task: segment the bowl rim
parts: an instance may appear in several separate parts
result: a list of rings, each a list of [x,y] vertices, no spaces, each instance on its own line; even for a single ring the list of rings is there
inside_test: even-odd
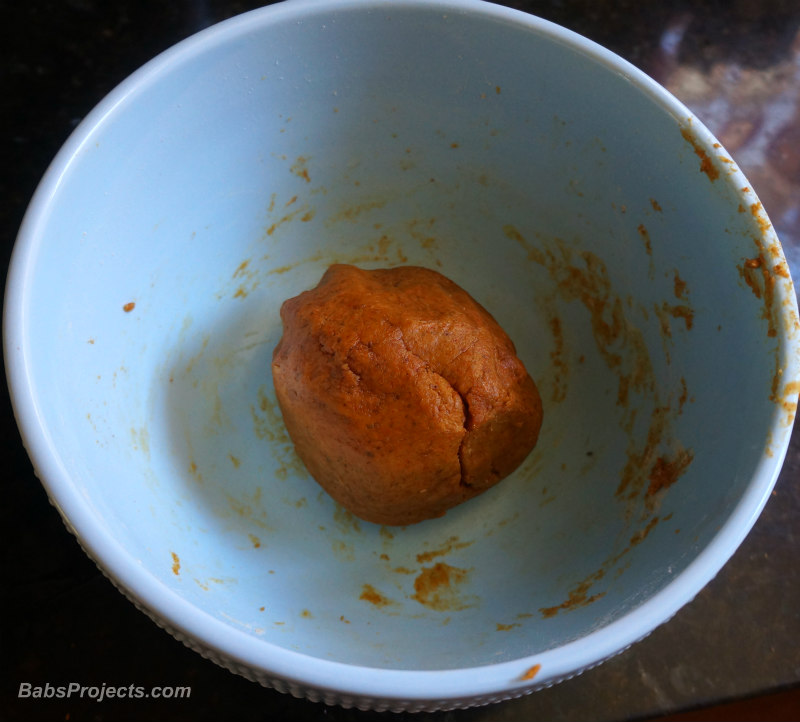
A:
[[[705,549],[666,586],[629,613],[576,641],[519,659],[484,666],[434,670],[414,670],[357,666],[303,654],[252,636],[193,606],[140,566],[129,553],[94,521],[94,512],[71,480],[42,416],[42,406],[28,362],[29,351],[27,297],[35,261],[45,227],[62,182],[77,155],[116,111],[173,67],[241,35],[289,20],[312,20],[318,10],[396,11],[402,9],[476,16],[513,25],[562,44],[626,78],[684,126],[690,124],[696,143],[711,153],[718,141],[687,107],[635,66],[594,42],[566,28],[524,12],[478,0],[395,0],[390,4],[377,0],[290,0],[241,14],[194,34],[156,56],[111,91],[74,130],[47,169],[30,202],[15,243],[8,272],[3,315],[3,340],[7,379],[16,421],[36,474],[70,530],[105,575],[133,601],[181,640],[200,641],[208,657],[220,656],[228,667],[254,669],[261,682],[282,680],[303,695],[315,690],[331,696],[325,700],[374,707],[377,699],[407,707],[413,702],[436,701],[433,709],[517,696],[571,677],[625,649],[671,618],[717,574],[746,537],[767,502],[784,460],[791,431],[784,410],[777,403],[767,432],[784,441],[770,453],[763,453],[758,468],[734,510]],[[779,341],[784,379],[800,379],[800,345],[797,334],[780,328]],[[797,301],[790,282],[775,291],[783,313],[797,315]],[[728,171],[739,189],[749,185],[737,166]],[[772,226],[762,229],[769,246],[781,249]],[[524,671],[538,664],[542,669],[532,680],[523,680]]]

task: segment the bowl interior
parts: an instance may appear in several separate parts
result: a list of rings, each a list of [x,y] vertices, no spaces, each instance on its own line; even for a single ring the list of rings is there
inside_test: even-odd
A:
[[[777,472],[793,415],[784,371],[788,336],[796,324],[790,278],[756,199],[742,184],[742,176],[695,121],[676,112],[653,87],[627,77],[601,52],[537,22],[510,21],[511,15],[410,4],[391,7],[344,3],[336,10],[308,3],[304,12],[281,7],[233,21],[156,60],[120,89],[81,129],[29,228],[18,301],[30,398],[62,481],[44,480],[64,513],[81,503],[112,541],[175,595],[247,636],[323,659],[390,669],[452,669],[516,659],[554,649],[619,619],[671,586],[744,505],[751,524]],[[488,493],[436,520],[402,529],[361,523],[324,494],[296,458],[277,409],[269,369],[283,300],[313,285],[333,261],[377,267],[411,263],[436,268],[463,286],[504,325],[542,393],[546,415],[538,447],[516,473]]]

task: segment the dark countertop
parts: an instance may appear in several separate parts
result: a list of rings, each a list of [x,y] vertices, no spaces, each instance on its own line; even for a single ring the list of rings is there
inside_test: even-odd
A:
[[[49,504],[24,451],[4,391],[1,412],[6,497],[0,511],[4,533],[1,640],[4,669],[0,700],[0,718],[23,720],[223,719],[368,720],[392,716],[325,707],[258,687],[197,656],[154,625],[119,594],[84,555]],[[800,429],[796,429],[781,476],[767,507],[739,551],[698,597],[649,637],[612,660],[572,680],[516,701],[467,711],[419,715],[413,719],[499,722],[503,720],[622,720],[639,719],[800,685]],[[656,78],[689,106],[717,135],[751,181],[780,235],[792,268],[800,268],[800,5],[794,0],[662,0],[517,0],[506,3],[559,23],[609,47]],[[0,67],[0,245],[6,266],[24,209],[52,157],[81,118],[114,86],[155,54],[203,27],[261,4],[245,0],[31,0],[0,4],[3,63]],[[86,685],[191,686],[190,699],[97,702],[87,699],[33,701],[16,696],[23,681],[34,685],[79,683]]]

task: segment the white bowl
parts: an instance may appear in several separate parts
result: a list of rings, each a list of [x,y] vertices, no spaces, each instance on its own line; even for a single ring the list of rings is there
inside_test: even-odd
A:
[[[747,180],[699,121],[662,88],[610,52],[557,26],[506,8],[469,1],[294,0],[232,19],[190,38],[149,63],[106,98],[69,139],[40,184],[20,231],[7,284],[4,348],[14,407],[26,446],[47,492],[86,551],[129,599],[185,643],[237,673],[295,695],[363,708],[416,710],[462,707],[511,698],[569,677],[624,649],[670,617],[712,578],[747,534],[771,491],[787,448],[799,384],[797,301],[779,243]],[[437,268],[471,292],[505,326],[542,392],[546,414],[538,447],[518,471],[488,493],[429,523],[390,529],[359,522],[329,499],[303,469],[286,435],[272,390],[269,360],[280,333],[280,302],[316,283],[327,264],[344,261],[372,267],[409,263]]]

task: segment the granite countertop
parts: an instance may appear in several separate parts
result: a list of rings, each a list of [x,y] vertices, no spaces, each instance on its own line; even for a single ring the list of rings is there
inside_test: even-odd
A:
[[[4,668],[0,713],[5,719],[235,719],[366,720],[390,716],[326,707],[261,688],[206,661],[163,632],[118,593],[85,556],[65,528],[34,475],[15,426],[7,392],[2,397],[5,497],[0,512],[4,532],[2,642]],[[796,430],[774,493],[750,535],[718,576],[668,623],[624,653],[577,678],[518,700],[472,710],[425,715],[425,719],[469,722],[531,719],[600,721],[640,719],[800,684],[800,431]],[[666,0],[657,3],[626,0],[517,0],[507,4],[557,22],[611,48],[665,85],[716,134],[752,183],[781,237],[791,268],[800,268],[800,5],[792,0],[733,0],[722,7],[716,0]],[[121,80],[160,51],[212,23],[258,5],[246,0],[32,0],[0,5],[2,35],[0,178],[0,236],[5,266],[26,205],[53,155],[83,116]],[[84,699],[34,701],[17,698],[20,682],[64,684],[75,681],[85,684],[179,685],[193,688],[189,700],[95,701]]]

